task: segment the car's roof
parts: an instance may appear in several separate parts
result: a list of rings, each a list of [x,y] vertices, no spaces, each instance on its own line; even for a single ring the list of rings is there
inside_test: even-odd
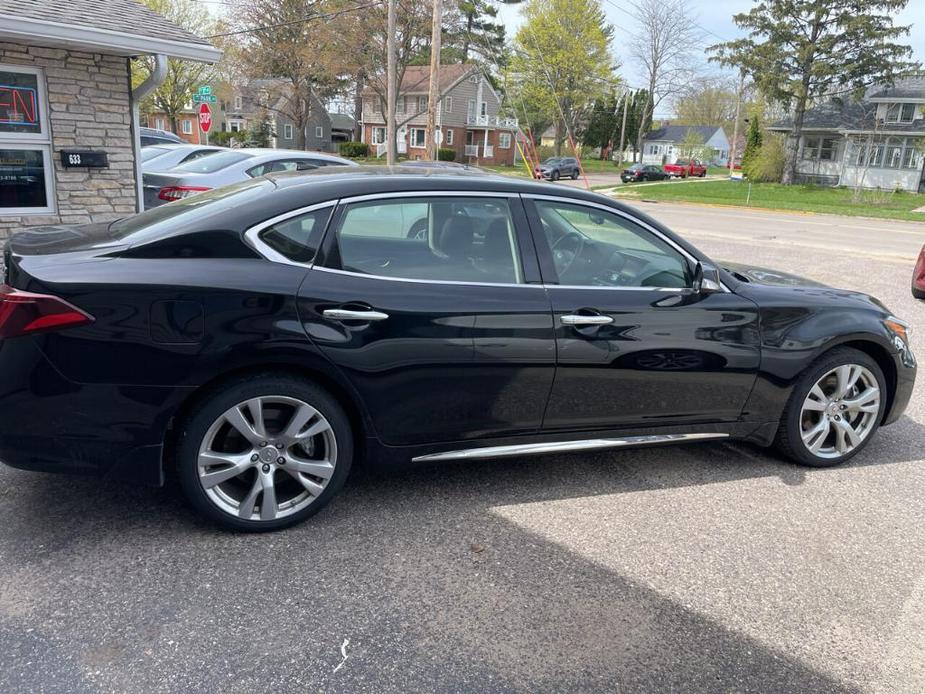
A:
[[[289,156],[307,158],[313,158],[327,161],[342,162],[350,161],[334,155],[321,152],[285,149],[263,148],[239,148],[234,151],[237,151],[252,154],[255,156]]]

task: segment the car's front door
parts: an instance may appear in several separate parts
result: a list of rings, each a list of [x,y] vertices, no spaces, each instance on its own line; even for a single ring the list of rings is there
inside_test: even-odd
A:
[[[352,383],[365,402],[380,440],[390,445],[409,445],[539,431],[555,368],[555,343],[550,305],[543,288],[521,201],[517,195],[394,194],[342,201],[328,228],[321,255],[300,289],[300,315],[310,337]]]
[[[691,291],[695,259],[655,228],[606,206],[553,198],[534,197],[526,204],[555,318],[558,352],[558,369],[544,423],[545,429],[599,428],[737,420],[754,382],[760,359],[756,305],[724,289],[709,294]]]

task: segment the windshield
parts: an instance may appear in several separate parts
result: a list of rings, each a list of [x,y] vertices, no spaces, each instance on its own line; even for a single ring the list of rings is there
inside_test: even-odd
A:
[[[552,165],[560,163],[562,159],[557,157],[553,157],[548,159],[543,162],[544,165]]]
[[[629,170],[640,170],[644,168],[644,166],[640,163],[635,163],[628,167]]]
[[[174,168],[171,172],[208,173],[213,173],[239,162],[252,157],[251,153],[236,151],[221,152],[207,157],[198,158],[184,163]]]
[[[682,166],[686,166],[689,164],[688,160],[682,159],[680,159],[676,161],[676,165]]]
[[[146,162],[152,159],[160,156],[170,151],[170,148],[164,147],[148,146],[141,149],[141,158],[142,162]]]
[[[276,186],[268,179],[249,179],[248,181],[223,187],[159,206],[138,214],[115,221],[109,227],[110,236],[119,241],[131,237],[133,243],[144,241],[182,231],[184,224],[195,223],[197,227],[206,226],[211,218],[226,211],[231,206],[237,206],[246,204],[265,194]]]

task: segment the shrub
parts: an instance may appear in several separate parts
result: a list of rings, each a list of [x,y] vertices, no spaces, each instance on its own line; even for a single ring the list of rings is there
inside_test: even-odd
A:
[[[437,159],[440,161],[454,161],[456,157],[456,150],[449,148],[439,148],[437,154]]]
[[[366,158],[369,154],[369,144],[361,142],[350,141],[348,142],[343,142],[339,144],[339,152],[341,156],[352,158]]]
[[[760,148],[747,162],[743,162],[743,171],[750,180],[756,182],[780,182],[784,171],[786,156],[785,151],[784,136],[767,134]]]

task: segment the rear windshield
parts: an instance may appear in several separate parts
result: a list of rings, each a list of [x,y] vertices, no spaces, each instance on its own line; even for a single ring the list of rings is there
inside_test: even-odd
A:
[[[170,149],[165,147],[147,146],[141,149],[141,158],[142,162],[146,162],[154,158],[162,155],[170,151]]]
[[[252,157],[253,155],[245,152],[235,151],[228,151],[218,153],[214,155],[186,162],[174,168],[171,172],[209,173],[213,173],[236,163]]]
[[[162,205],[138,214],[115,221],[109,227],[109,234],[118,241],[130,238],[132,243],[144,242],[163,236],[169,236],[190,228],[205,229],[216,216],[223,215],[229,208],[247,204],[255,200],[276,186],[268,179],[249,179],[248,181],[223,187]]]

